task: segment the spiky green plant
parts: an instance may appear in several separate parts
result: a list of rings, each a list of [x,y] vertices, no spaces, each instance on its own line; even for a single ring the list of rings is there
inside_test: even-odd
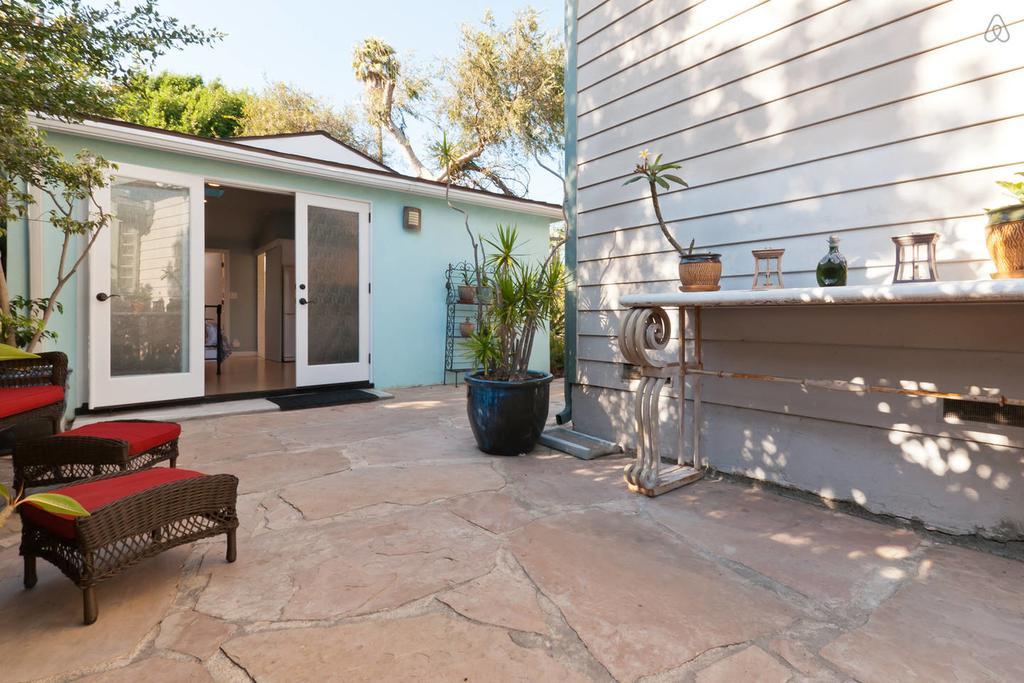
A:
[[[521,381],[528,377],[530,358],[537,330],[546,327],[558,311],[558,303],[567,279],[566,267],[555,257],[562,242],[555,244],[542,264],[528,263],[520,255],[520,238],[516,227],[498,225],[496,238],[483,240],[492,250],[486,264],[493,270],[490,280],[494,293],[493,304],[484,312],[481,329],[469,337],[467,347],[474,360],[475,366],[483,372],[484,378],[505,381]]]

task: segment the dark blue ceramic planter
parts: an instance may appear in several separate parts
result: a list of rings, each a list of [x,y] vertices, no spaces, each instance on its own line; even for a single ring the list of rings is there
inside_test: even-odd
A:
[[[479,449],[488,454],[513,456],[533,451],[546,422],[549,408],[549,386],[553,378],[552,374],[531,371],[529,379],[519,382],[511,382],[481,379],[477,373],[465,376],[467,390],[467,413]]]

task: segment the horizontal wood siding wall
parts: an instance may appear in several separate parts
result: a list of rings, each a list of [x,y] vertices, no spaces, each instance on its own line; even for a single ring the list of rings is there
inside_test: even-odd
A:
[[[894,234],[939,231],[939,274],[945,280],[987,278],[993,269],[984,245],[984,208],[1008,203],[994,183],[1024,168],[1024,2],[977,0],[579,0],[577,32],[578,383],[574,395],[574,418],[579,429],[632,444],[631,394],[636,382],[625,378],[615,336],[623,316],[622,294],[677,289],[677,261],[657,226],[644,184],[622,185],[644,148],[680,163],[690,187],[663,194],[663,212],[676,238],[722,254],[725,289],[749,288],[753,269],[752,248],[783,247],[786,286],[811,286],[829,235],[838,235],[850,266],[849,284],[885,284],[892,278]],[[703,427],[714,465],[862,504],[870,509],[923,519],[952,531],[1024,538],[1024,429],[944,419],[936,401],[808,391],[795,387],[708,379],[704,396],[714,407]],[[710,367],[808,377],[840,377],[878,383],[1024,396],[1024,307],[1014,305],[706,312],[706,360]],[[1008,42],[988,42],[984,34],[994,14],[1000,14],[1012,35]],[[777,433],[792,428],[807,438]]]

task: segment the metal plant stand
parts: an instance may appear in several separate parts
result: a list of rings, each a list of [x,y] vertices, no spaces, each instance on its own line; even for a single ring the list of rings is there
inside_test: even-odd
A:
[[[484,310],[488,304],[481,302],[474,295],[474,301],[469,303],[460,301],[459,286],[468,282],[476,293],[478,285],[474,264],[464,261],[448,265],[445,272],[446,304],[445,349],[443,383],[446,384],[450,376],[454,378],[454,385],[458,385],[460,375],[475,369],[460,329],[460,324],[469,317],[474,323],[474,329],[479,330]]]

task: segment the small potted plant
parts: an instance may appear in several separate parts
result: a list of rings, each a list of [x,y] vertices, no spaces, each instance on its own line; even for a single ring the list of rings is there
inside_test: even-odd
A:
[[[473,284],[468,270],[462,270],[463,283],[458,286],[458,297],[459,303],[466,304],[471,304],[476,303],[476,289]]]
[[[470,317],[466,317],[464,321],[460,325],[460,333],[462,337],[468,337],[474,333],[475,329],[475,324]]]
[[[677,164],[660,162],[662,155],[657,155],[652,162],[648,150],[644,150],[640,155],[641,161],[635,167],[632,175],[625,185],[644,180],[648,182],[655,214],[660,228],[666,238],[679,255],[679,275],[683,291],[718,291],[722,270],[720,254],[712,253],[694,253],[695,240],[691,239],[689,247],[685,248],[674,238],[663,219],[658,194],[658,187],[669,191],[671,182],[688,188],[688,184],[681,177],[665,172],[682,168]]]
[[[493,296],[493,290],[490,285],[489,281],[485,272],[481,271],[480,278],[480,283],[476,288],[476,297],[478,302],[482,304],[488,305],[492,302]]]
[[[986,229],[986,244],[998,272],[992,275],[993,278],[1024,278],[1024,182],[998,181],[997,184],[1007,190],[1017,203],[986,211],[988,215],[988,225]],[[1024,172],[1015,174],[1024,177]]]
[[[561,261],[555,257],[561,241],[552,250],[542,264],[528,264],[517,257],[518,236],[515,228],[498,226],[497,241],[487,241],[494,250],[487,262],[494,269],[490,277],[494,293],[493,303],[482,314],[481,327],[470,336],[467,347],[478,370],[466,375],[468,416],[478,447],[488,454],[511,456],[530,452],[535,447],[547,419],[549,404],[549,385],[553,378],[549,372],[529,370],[529,362],[537,330],[548,324],[557,313],[566,278],[566,272]]]

